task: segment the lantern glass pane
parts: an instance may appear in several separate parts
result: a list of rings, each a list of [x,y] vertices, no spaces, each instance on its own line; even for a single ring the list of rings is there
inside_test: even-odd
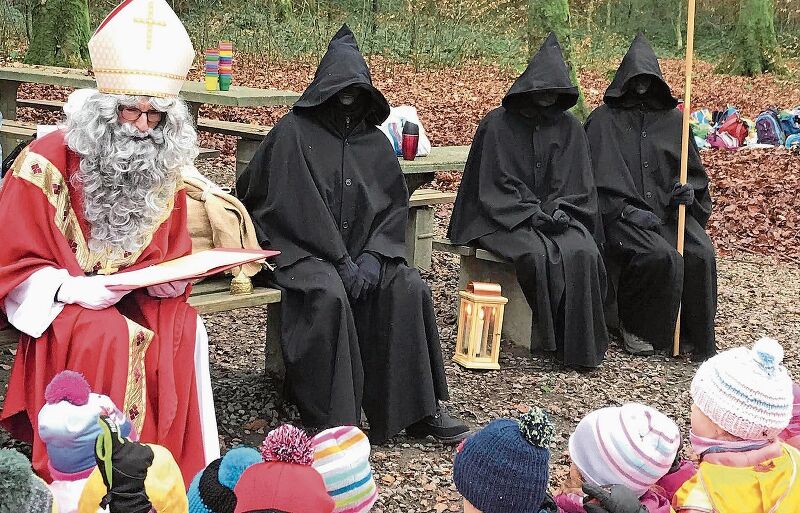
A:
[[[496,330],[496,323],[497,319],[495,306],[486,306],[484,307],[486,322],[486,326],[482,342],[482,356],[489,358],[492,358],[494,339],[494,334]]]
[[[469,302],[463,301],[460,316],[460,320],[459,324],[461,337],[457,342],[457,352],[464,355],[468,355],[469,333],[470,335],[471,321],[473,307]]]

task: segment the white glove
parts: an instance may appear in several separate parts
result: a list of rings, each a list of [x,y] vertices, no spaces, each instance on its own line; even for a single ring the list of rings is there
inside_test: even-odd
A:
[[[72,304],[77,304],[82,307],[93,310],[101,310],[115,305],[120,299],[126,295],[129,291],[113,291],[108,289],[105,285],[108,279],[104,276],[81,276],[77,277],[69,276],[62,284],[58,291],[56,300],[63,303]]]
[[[191,282],[190,280],[180,280],[147,287],[147,292],[150,296],[163,299],[168,298],[174,298],[184,294],[187,287]]]

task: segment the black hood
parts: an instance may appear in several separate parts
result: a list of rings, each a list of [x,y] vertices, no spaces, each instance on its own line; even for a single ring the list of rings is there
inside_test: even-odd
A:
[[[548,36],[539,50],[531,59],[527,67],[520,77],[515,81],[502,101],[502,105],[508,110],[518,112],[522,109],[533,107],[533,98],[542,93],[557,93],[556,107],[565,112],[576,104],[579,96],[578,89],[570,80],[570,73],[564,60],[561,48],[555,34],[551,32]]]
[[[669,86],[664,79],[656,56],[652,47],[641,31],[635,38],[621,63],[611,84],[606,91],[604,97],[604,102],[611,107],[628,107],[645,103],[649,106],[656,109],[674,109],[678,103],[671,93]],[[644,96],[638,96],[633,91],[629,91],[629,82],[635,77],[646,74],[652,78],[652,82],[648,91]]]
[[[388,102],[380,91],[373,86],[369,69],[358,47],[354,35],[345,23],[332,39],[316,71],[314,79],[292,108],[296,110],[311,109],[320,107],[342,90],[349,86],[355,85],[366,91],[369,97],[369,103],[365,117],[366,122],[373,125],[379,125],[388,117],[390,110]]]

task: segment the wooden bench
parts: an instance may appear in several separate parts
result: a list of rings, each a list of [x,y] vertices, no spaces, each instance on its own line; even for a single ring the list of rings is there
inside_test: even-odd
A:
[[[460,261],[459,278],[459,290],[464,290],[470,281],[481,281],[497,283],[501,285],[503,297],[509,298],[505,308],[502,331],[502,337],[511,341],[517,345],[534,349],[541,346],[538,342],[532,339],[532,325],[533,321],[532,312],[517,280],[515,269],[512,263],[486,250],[467,246],[455,245],[447,239],[435,238],[433,242],[433,250],[450,253],[458,256]]]
[[[283,359],[280,347],[281,315],[280,309],[281,291],[277,289],[256,286],[251,294],[231,295],[230,290],[230,278],[224,277],[216,277],[194,285],[188,302],[202,315],[252,307],[267,306],[266,340],[265,353],[266,353],[265,370],[268,375],[282,381],[285,374]],[[0,349],[6,346],[14,346],[18,343],[19,332],[12,327],[0,330]]]
[[[434,206],[438,204],[449,204],[455,201],[456,193],[444,192],[433,189],[418,189],[411,194],[409,201],[409,215],[406,230],[407,262],[411,266],[426,270],[431,268],[432,245],[435,234],[435,211]]]
[[[36,124],[27,122],[12,120],[3,120],[0,124],[0,139],[4,155],[21,143],[33,139],[37,131]],[[219,150],[207,148],[199,148],[198,160],[218,158],[220,154]]]

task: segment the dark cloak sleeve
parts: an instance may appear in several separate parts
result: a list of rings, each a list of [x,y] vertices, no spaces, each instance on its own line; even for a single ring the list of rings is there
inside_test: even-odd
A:
[[[647,114],[648,124],[644,127],[650,136],[640,150],[639,134],[643,128],[639,114],[633,110],[610,108],[604,105],[596,109],[589,117],[585,125],[590,148],[602,218],[605,225],[615,222],[627,205],[653,212],[663,219],[674,216],[676,210],[669,206],[672,185],[679,179],[681,114],[677,109],[662,111],[652,111]],[[688,211],[704,228],[711,213],[712,205],[709,189],[709,181],[692,134],[690,134],[688,181],[695,190],[695,202]],[[657,188],[651,201],[645,200],[634,181],[633,174],[641,164],[642,158],[640,151],[645,151],[649,162],[649,179]]]
[[[290,265],[303,258],[314,256],[331,261],[337,261],[347,254],[347,249],[340,235],[332,215],[315,184],[303,153],[300,135],[294,115],[287,115],[269,132],[236,184],[237,195],[252,216],[261,247],[271,246],[281,251],[275,262],[281,267]]]
[[[502,107],[490,113],[481,123],[475,135],[452,215],[448,236],[456,244],[467,244],[482,236],[501,229],[512,230],[542,210],[550,215],[559,208],[582,224],[593,234],[599,233],[597,219],[597,201],[585,135],[579,122],[569,114],[561,115],[551,123],[537,127],[534,122],[506,111]]]

